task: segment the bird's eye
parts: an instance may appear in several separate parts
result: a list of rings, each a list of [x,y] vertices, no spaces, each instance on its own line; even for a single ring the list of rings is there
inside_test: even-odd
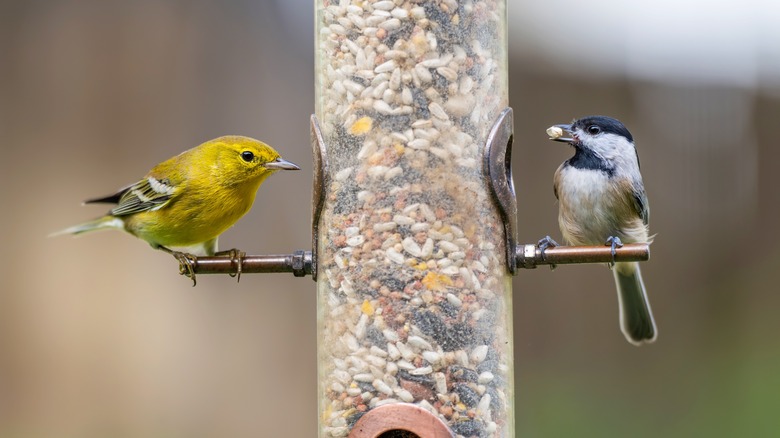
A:
[[[595,125],[592,125],[588,127],[587,130],[589,134],[594,135],[598,134],[601,132],[601,128]]]
[[[241,158],[246,162],[251,162],[254,158],[254,154],[250,151],[245,151],[241,153]]]

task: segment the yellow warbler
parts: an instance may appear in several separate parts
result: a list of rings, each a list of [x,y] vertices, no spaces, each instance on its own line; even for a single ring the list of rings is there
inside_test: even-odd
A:
[[[252,206],[258,189],[264,180],[277,170],[299,170],[298,166],[281,158],[279,153],[263,142],[243,136],[224,136],[199,145],[155,166],[143,179],[109,196],[89,200],[84,203],[109,203],[118,204],[103,217],[65,229],[55,234],[75,234],[104,229],[118,229],[123,230],[147,242],[154,248],[173,254],[187,270],[188,275],[194,280],[191,261],[193,255],[216,255],[218,236],[238,221]],[[230,250],[233,257],[238,251]]]

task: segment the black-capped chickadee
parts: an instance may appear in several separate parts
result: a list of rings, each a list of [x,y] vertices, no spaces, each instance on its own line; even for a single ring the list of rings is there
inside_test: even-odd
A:
[[[547,130],[552,140],[566,142],[575,148],[574,156],[562,163],[554,174],[554,190],[559,203],[559,225],[564,239],[572,245],[611,245],[613,250],[625,243],[650,243],[652,239],[648,234],[649,208],[641,174],[638,157],[632,135],[620,121],[606,116],[588,116],[575,121],[569,125],[556,125]],[[654,341],[658,334],[638,263],[634,262],[614,263],[613,271],[618,293],[621,330],[629,342],[636,345]],[[542,247],[557,245],[548,237],[539,242]],[[566,131],[572,136],[563,136]]]

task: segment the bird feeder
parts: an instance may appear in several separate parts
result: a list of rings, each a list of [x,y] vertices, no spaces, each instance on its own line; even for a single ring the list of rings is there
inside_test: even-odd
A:
[[[317,262],[320,437],[373,437],[401,429],[421,436],[514,436],[511,288],[504,223],[486,174],[488,141],[494,128],[512,123],[506,112],[508,104],[505,1],[340,1],[316,0],[316,105],[315,136],[324,164],[323,205],[318,227]],[[507,175],[502,155],[501,174]],[[504,152],[510,138],[504,134]]]

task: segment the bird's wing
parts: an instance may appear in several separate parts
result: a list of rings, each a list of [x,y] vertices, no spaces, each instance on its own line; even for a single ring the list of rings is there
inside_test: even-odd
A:
[[[649,210],[648,199],[643,185],[641,181],[633,184],[633,191],[632,189],[634,207],[639,215],[642,219],[644,225],[648,225],[649,221]]]
[[[118,205],[109,212],[115,216],[123,216],[137,213],[145,211],[154,211],[159,209],[166,205],[177,192],[177,188],[166,179],[159,179],[149,176],[125,189],[121,193],[118,200]],[[108,197],[104,200],[112,199],[112,197]],[[103,200],[98,200],[94,202],[99,202]]]

